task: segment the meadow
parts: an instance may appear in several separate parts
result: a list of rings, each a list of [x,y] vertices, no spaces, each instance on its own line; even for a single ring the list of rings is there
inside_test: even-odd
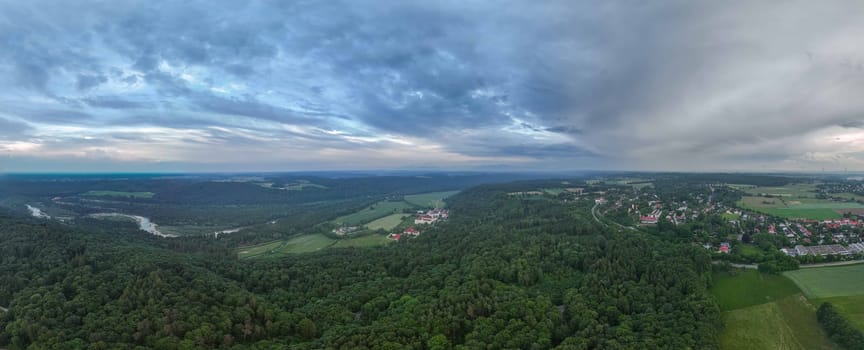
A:
[[[373,230],[383,229],[384,230],[391,230],[396,227],[402,222],[405,217],[410,216],[410,214],[392,214],[375,220],[370,222],[365,225],[368,229]]]
[[[353,226],[358,226],[389,215],[401,213],[406,209],[413,209],[414,206],[404,201],[381,201],[351,214],[345,215],[332,220],[332,222],[338,225]]]
[[[395,241],[387,238],[385,235],[375,234],[368,234],[362,236],[339,240],[334,245],[333,243],[332,248],[343,248],[356,247],[360,248],[384,245]]]
[[[434,192],[409,195],[404,196],[404,200],[409,203],[424,208],[443,208],[445,204],[444,200],[449,197],[459,192],[460,191],[444,191],[442,192]]]
[[[784,275],[794,281],[809,298],[818,299],[846,296],[864,295],[864,264],[839,266],[831,267],[809,268],[784,272]]]
[[[723,313],[724,330],[720,342],[722,350],[752,349],[832,349],[836,348],[826,336],[816,319],[815,306],[808,301],[794,282],[782,275],[763,274],[755,270],[744,270],[737,273],[714,273],[714,283],[709,292],[715,297]]]
[[[802,350],[821,349],[837,349],[824,333],[815,316],[815,308],[799,294],[788,296],[780,300],[730,311],[724,312],[723,317],[725,328],[720,341],[721,349],[725,350],[774,349],[798,349]]]
[[[811,298],[816,305],[827,302],[834,304],[838,311],[860,330],[864,331],[864,278],[864,264],[854,265],[810,268],[784,272],[784,274],[794,281],[807,296]]]
[[[775,301],[801,292],[794,282],[781,275],[764,274],[757,271],[748,269],[733,275],[729,273],[718,273],[714,275],[714,284],[710,291],[715,296],[722,311],[727,311]]]
[[[737,204],[741,207],[775,216],[787,218],[800,218],[820,220],[841,218],[845,209],[858,209],[864,207],[860,204],[848,202],[836,202],[828,200],[816,199],[816,184],[808,184],[800,183],[779,187],[760,187],[731,184],[727,186],[746,192],[746,194]]]

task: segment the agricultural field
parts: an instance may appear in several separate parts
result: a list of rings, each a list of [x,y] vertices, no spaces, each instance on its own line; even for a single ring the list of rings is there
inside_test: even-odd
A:
[[[343,239],[338,241],[332,245],[332,248],[339,248],[358,247],[358,248],[384,245],[395,241],[388,239],[385,235],[375,234],[369,234],[363,236],[355,237],[347,239]]]
[[[413,209],[414,206],[404,201],[381,201],[354,213],[334,219],[332,222],[338,225],[353,226],[358,226],[389,215],[401,213],[406,209]]]
[[[337,241],[321,234],[298,235],[288,240],[271,242],[253,246],[238,248],[238,258],[251,258],[276,257],[293,254],[312,252],[327,248],[334,244]]]
[[[804,293],[811,299],[817,299],[846,296],[864,295],[864,264],[852,265],[830,267],[808,268],[785,272],[784,275],[788,277],[797,284]]]
[[[132,192],[110,191],[89,191],[82,194],[83,196],[98,197],[112,197],[127,198],[144,199],[148,199],[153,198],[154,194],[153,192]]]
[[[803,218],[820,220],[841,218],[843,211],[864,208],[861,204],[853,203],[834,202],[832,201],[798,197],[777,197],[773,198],[752,196],[744,196],[737,204],[741,207],[771,215],[788,218]]]
[[[365,225],[368,229],[373,230],[383,229],[384,230],[391,230],[396,227],[402,222],[405,217],[410,216],[410,214],[404,214],[401,213],[397,214],[392,214],[375,220],[370,222]]]
[[[460,191],[445,191],[443,192],[434,192],[411,195],[405,195],[404,200],[409,203],[424,208],[443,208],[445,204],[444,200],[449,197],[459,192]]]
[[[821,220],[841,218],[843,213],[849,210],[856,210],[864,207],[860,204],[851,202],[844,203],[827,200],[816,199],[817,185],[800,183],[779,187],[760,187],[748,185],[742,185],[728,184],[729,187],[740,190],[747,194],[736,204],[740,207],[784,218],[800,218]]]
[[[839,312],[861,330],[864,331],[864,277],[864,264],[842,266],[810,268],[784,272],[784,275],[789,276],[816,305],[826,302],[830,302],[836,306]]]
[[[718,273],[714,275],[714,284],[710,291],[716,298],[723,314],[724,329],[720,344],[722,350],[757,349],[833,349],[837,348],[829,340],[816,320],[815,305],[808,301],[793,281],[781,275],[763,274],[754,270],[745,270],[736,274],[726,273]]]
[[[723,317],[725,328],[720,340],[720,348],[724,350],[767,349],[798,349],[802,350],[821,349],[837,349],[824,333],[816,318],[814,306],[799,294],[788,296],[777,301],[724,312]]]
[[[738,189],[755,196],[762,196],[767,195],[777,197],[816,198],[817,184],[798,183],[780,187],[767,187],[747,185],[728,185],[731,187]]]
[[[764,274],[754,270],[745,270],[735,275],[728,273],[718,273],[714,275],[714,283],[710,293],[715,296],[722,311],[727,311],[775,301],[801,292],[794,282],[784,276],[778,275]]]
[[[240,247],[238,250],[238,258],[245,258],[256,257],[260,255],[268,254],[273,252],[284,245],[284,241],[276,241],[255,245],[254,246]]]

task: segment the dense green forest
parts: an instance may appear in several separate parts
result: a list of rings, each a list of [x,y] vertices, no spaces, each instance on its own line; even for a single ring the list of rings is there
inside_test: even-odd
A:
[[[22,217],[10,212],[0,212],[0,305],[10,309],[0,317],[0,347],[15,349],[133,348],[176,349],[208,348],[307,349],[464,349],[485,348],[560,349],[716,349],[721,322],[717,305],[706,293],[712,267],[709,254],[700,248],[634,232],[619,233],[594,222],[589,214],[593,199],[564,202],[550,198],[517,198],[506,193],[536,188],[536,182],[476,186],[447,200],[453,218],[418,237],[382,247],[338,249],[273,259],[238,260],[224,242],[192,239],[161,239],[141,234],[132,224],[85,220],[73,227]]]

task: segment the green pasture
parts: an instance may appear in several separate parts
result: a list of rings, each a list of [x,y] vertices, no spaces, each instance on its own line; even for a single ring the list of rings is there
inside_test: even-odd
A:
[[[404,214],[401,213],[397,214],[392,214],[375,220],[370,222],[365,225],[368,229],[375,230],[381,229],[386,230],[391,230],[396,227],[402,222],[405,217],[410,216],[410,214]]]
[[[459,192],[460,191],[445,191],[441,192],[434,192],[411,195],[406,195],[404,198],[405,201],[416,206],[427,208],[443,208],[445,204],[444,200],[449,197]]]

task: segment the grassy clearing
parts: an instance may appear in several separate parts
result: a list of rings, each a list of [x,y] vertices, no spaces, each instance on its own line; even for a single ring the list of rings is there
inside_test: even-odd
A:
[[[435,208],[443,208],[445,204],[444,200],[449,197],[459,192],[460,191],[445,191],[443,192],[434,192],[411,195],[406,195],[404,198],[405,201],[416,206],[418,206],[426,208],[430,207]]]
[[[391,230],[399,225],[402,221],[404,217],[410,216],[410,214],[403,214],[392,214],[375,220],[365,225],[368,229],[375,230],[381,229],[386,230]]]
[[[385,245],[394,241],[390,239],[383,235],[375,234],[370,234],[363,236],[352,238],[340,240],[333,244],[331,248],[341,248],[356,247],[360,248]]]
[[[739,215],[734,214],[725,212],[721,214],[721,217],[725,220],[729,221],[733,220],[737,220],[739,219]]]
[[[242,247],[238,248],[238,258],[247,258],[254,257],[265,254],[270,253],[281,247],[284,243],[284,241],[273,241],[275,242],[270,242],[252,246]]]
[[[556,196],[567,191],[563,188],[545,188],[541,190],[545,193],[555,196]]]
[[[297,236],[286,241],[284,245],[277,250],[275,254],[293,254],[317,251],[328,247],[334,244],[337,241],[321,234],[312,234],[310,235],[303,235]]]
[[[415,207],[404,201],[382,201],[354,213],[334,219],[332,222],[338,225],[358,226],[389,215],[401,213],[406,209],[410,209]]]
[[[781,275],[775,275],[763,274],[755,270],[745,270],[735,275],[724,273],[718,273],[714,275],[714,284],[710,291],[716,298],[722,311],[732,310],[775,301],[800,292],[799,288],[789,279]]]
[[[836,348],[825,335],[816,319],[814,307],[805,300],[799,293],[777,301],[726,312],[723,315],[725,327],[721,340],[721,349],[726,350],[749,349],[800,349],[804,350],[819,349],[832,349]]]
[[[849,296],[864,295],[864,265],[860,264],[858,265],[851,265],[830,267],[810,268],[784,272],[784,275],[787,276],[796,283],[807,296],[812,299],[820,299],[836,297]]]
[[[154,196],[154,192],[132,192],[110,191],[89,191],[83,194],[84,196],[99,197],[115,197],[126,198],[145,199],[149,199]]]

